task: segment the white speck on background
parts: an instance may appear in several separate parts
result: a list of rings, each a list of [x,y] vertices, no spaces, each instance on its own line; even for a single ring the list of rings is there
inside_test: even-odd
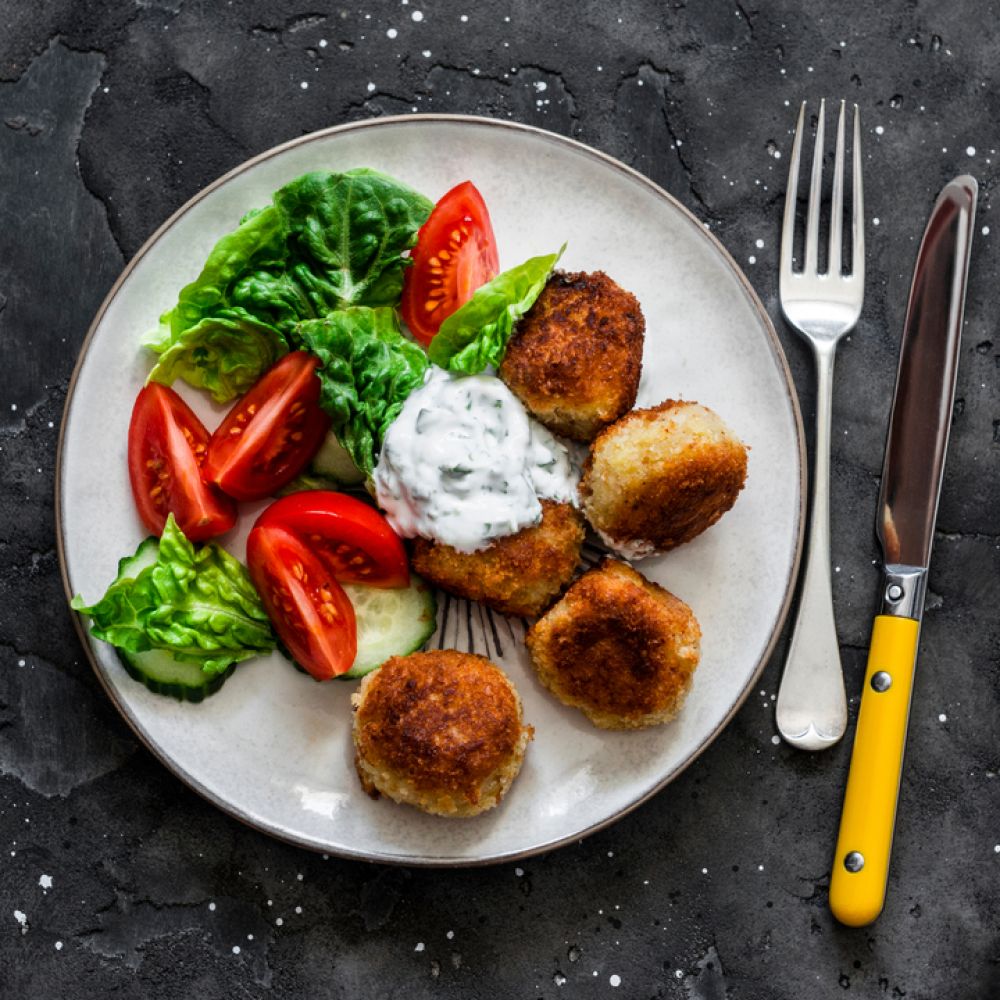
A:
[[[241,953],[241,949],[239,945],[234,945],[232,948],[232,952],[234,955],[238,955]]]
[[[621,978],[618,974],[614,974],[609,977],[609,984],[613,987],[618,988],[621,984]]]
[[[994,852],[998,854],[1000,854],[1000,844],[998,844],[994,846]]]
[[[514,871],[516,876],[520,878],[524,875],[524,871],[521,867],[516,867]]]
[[[771,738],[771,743],[774,745],[779,745],[781,741],[779,735],[773,735]]]
[[[748,258],[748,263],[751,264],[755,264],[756,262],[756,256],[751,254]]]
[[[884,134],[884,127],[880,125],[876,126],[874,131],[877,135],[881,135]]]
[[[468,19],[468,15],[464,14],[460,16],[460,21],[464,23],[468,22],[469,18]]]
[[[26,914],[22,911],[15,909],[13,913],[14,918],[20,926],[22,935],[27,933],[28,929],[28,924]]]
[[[976,155],[976,151],[975,147],[970,145],[966,149],[966,154],[971,157]]]
[[[38,885],[44,890],[52,889],[53,884],[53,879],[51,875],[43,874],[39,877]]]
[[[376,91],[376,84],[373,82],[368,82],[367,87],[367,91],[370,93]]]
[[[535,81],[533,85],[537,92],[544,92],[547,88],[547,83],[544,81]]]
[[[874,217],[872,220],[873,225],[876,226],[880,225],[880,220],[878,217]]]
[[[607,857],[611,858],[614,857],[614,852],[610,850],[607,853]]]
[[[453,940],[455,935],[453,930],[450,930],[446,932],[446,938],[449,940]]]
[[[390,39],[394,39],[398,36],[398,32],[396,28],[390,27],[386,32],[386,36]]]
[[[419,942],[415,945],[414,950],[416,952],[423,952],[425,948],[425,944],[423,942]]]
[[[990,231],[990,230],[989,226],[983,226],[981,231],[983,236],[985,236],[989,235]]]
[[[54,944],[55,950],[61,951],[63,947],[63,943],[61,940],[57,940]]]
[[[308,89],[309,85],[307,81],[301,81],[300,84],[300,88],[304,90]]]
[[[764,248],[765,244],[763,239],[759,238],[755,241],[755,246],[759,249]]]
[[[761,872],[764,870],[764,866],[765,865],[762,864],[758,865],[758,871],[762,871]]]
[[[947,147],[942,147],[942,153],[946,153],[948,152]]]
[[[303,911],[301,905],[297,905],[294,909],[294,911],[297,915],[301,915]]]
[[[421,22],[424,16],[421,10],[414,10],[411,14],[411,19],[415,22]]]
[[[682,969],[677,969],[674,974],[676,979],[682,979],[684,974]]]
[[[282,917],[278,917],[275,921],[276,926],[282,926],[284,922]]]
[[[942,723],[948,722],[947,721],[947,715],[944,713],[940,713],[938,716],[938,721]]]
[[[556,972],[553,977],[553,981],[556,986],[561,987],[566,983],[567,979],[562,973]]]
[[[318,43],[319,47],[322,48],[326,48],[329,42],[325,39],[320,39]]]
[[[209,911],[215,911],[216,909],[216,904],[213,900],[212,902],[209,902],[208,907]]]
[[[12,402],[11,406],[11,410],[12,412],[16,412],[17,408],[17,404]]]
[[[421,54],[425,58],[430,58],[432,54],[430,50],[424,49]]]

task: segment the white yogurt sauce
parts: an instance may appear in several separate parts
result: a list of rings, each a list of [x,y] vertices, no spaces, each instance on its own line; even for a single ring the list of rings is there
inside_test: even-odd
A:
[[[489,375],[458,376],[432,366],[423,386],[413,392],[386,433],[374,477],[377,500],[396,532],[405,537],[419,536],[442,542],[466,553],[485,548],[491,541],[540,522],[542,513],[539,497],[575,504],[577,480],[566,449],[544,428],[529,418],[522,404],[499,379]]]

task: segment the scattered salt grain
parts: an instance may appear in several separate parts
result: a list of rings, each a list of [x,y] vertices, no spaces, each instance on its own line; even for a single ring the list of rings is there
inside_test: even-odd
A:
[[[232,952],[234,955],[238,955],[241,953],[241,949],[239,945],[234,945],[232,948]]]
[[[612,974],[609,979],[609,984],[613,987],[618,988],[621,984],[621,977],[616,974]]]
[[[421,10],[414,10],[411,14],[411,19],[415,22],[421,22],[424,16]]]
[[[874,131],[877,135],[881,135],[884,134],[884,127],[880,125],[876,126]]]
[[[938,716],[938,721],[942,723],[947,722],[947,715],[941,712]]]
[[[398,36],[398,32],[396,28],[390,27],[386,32],[386,36],[390,39],[394,39]]]
[[[419,942],[415,945],[414,952],[423,952],[425,949],[425,945],[423,942]]]
[[[15,909],[13,913],[14,918],[20,926],[22,935],[27,933],[28,929],[28,924],[26,914],[22,911]]]
[[[63,947],[63,942],[60,940],[55,942],[54,946],[56,951],[61,951]]]
[[[39,877],[38,885],[44,890],[52,889],[53,884],[53,879],[51,875],[43,874]]]
[[[966,154],[971,157],[976,155],[976,151],[975,147],[970,145],[966,149]]]
[[[781,741],[779,735],[773,735],[771,738],[771,743],[776,746],[780,744]]]

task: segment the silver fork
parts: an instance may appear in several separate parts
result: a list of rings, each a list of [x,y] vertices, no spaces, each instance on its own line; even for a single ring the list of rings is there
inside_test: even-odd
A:
[[[815,464],[811,495],[811,516],[806,559],[797,614],[776,704],[777,727],[785,741],[802,749],[819,750],[838,742],[847,727],[847,705],[832,601],[829,524],[829,467],[834,359],[838,341],[857,325],[864,295],[864,248],[862,180],[859,110],[855,104],[853,126],[852,262],[849,273],[841,273],[844,194],[845,104],[841,101],[837,132],[829,232],[829,253],[826,273],[817,271],[824,142],[825,101],[821,101],[814,148],[806,223],[803,270],[792,271],[798,179],[806,104],[801,105],[792,149],[784,213],[780,259],[780,302],[786,319],[813,347],[817,377]]]

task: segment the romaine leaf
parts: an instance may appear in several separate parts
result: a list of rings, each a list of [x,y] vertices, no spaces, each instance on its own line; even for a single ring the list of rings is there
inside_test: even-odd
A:
[[[287,341],[281,333],[239,309],[227,309],[214,316],[208,317],[181,333],[176,339],[166,342],[159,359],[149,375],[149,380],[171,385],[178,378],[210,392],[216,402],[224,403],[248,391],[264,372],[288,351]],[[162,328],[145,340],[144,344],[155,349],[162,341]]]
[[[556,253],[532,258],[519,265],[502,273],[475,291],[471,298],[443,321],[429,348],[429,356],[433,362],[443,368],[467,374],[476,374],[491,365],[495,367],[501,363],[515,323],[527,312],[541,293],[565,247]]]
[[[332,419],[332,429],[359,469],[370,477],[374,469],[382,439],[389,425],[398,414],[410,392],[422,383],[428,364],[427,357],[419,347],[401,334],[395,310],[388,307],[373,308],[355,307],[335,312],[326,318],[302,323],[293,332],[294,339],[320,358],[321,405]]]
[[[213,542],[196,549],[178,528],[172,514],[168,518],[159,543],[157,561],[131,578],[120,568],[119,575],[101,600],[89,607],[79,594],[72,599],[71,607],[91,617],[91,633],[97,638],[134,654],[155,649],[168,650],[177,660],[198,663],[206,675],[222,673],[232,664],[275,649],[276,638],[264,607],[243,565]]]
[[[339,173],[321,172],[307,173],[275,192],[272,205],[246,213],[237,229],[218,240],[198,278],[181,291],[176,305],[162,317],[159,328],[145,339],[146,345],[163,356],[150,377],[168,384],[178,377],[210,390],[220,403],[244,392],[288,346],[288,338],[297,323],[356,305],[391,305],[399,302],[407,251],[434,205],[428,199],[395,179],[366,168]],[[254,343],[240,346],[243,333]]]

